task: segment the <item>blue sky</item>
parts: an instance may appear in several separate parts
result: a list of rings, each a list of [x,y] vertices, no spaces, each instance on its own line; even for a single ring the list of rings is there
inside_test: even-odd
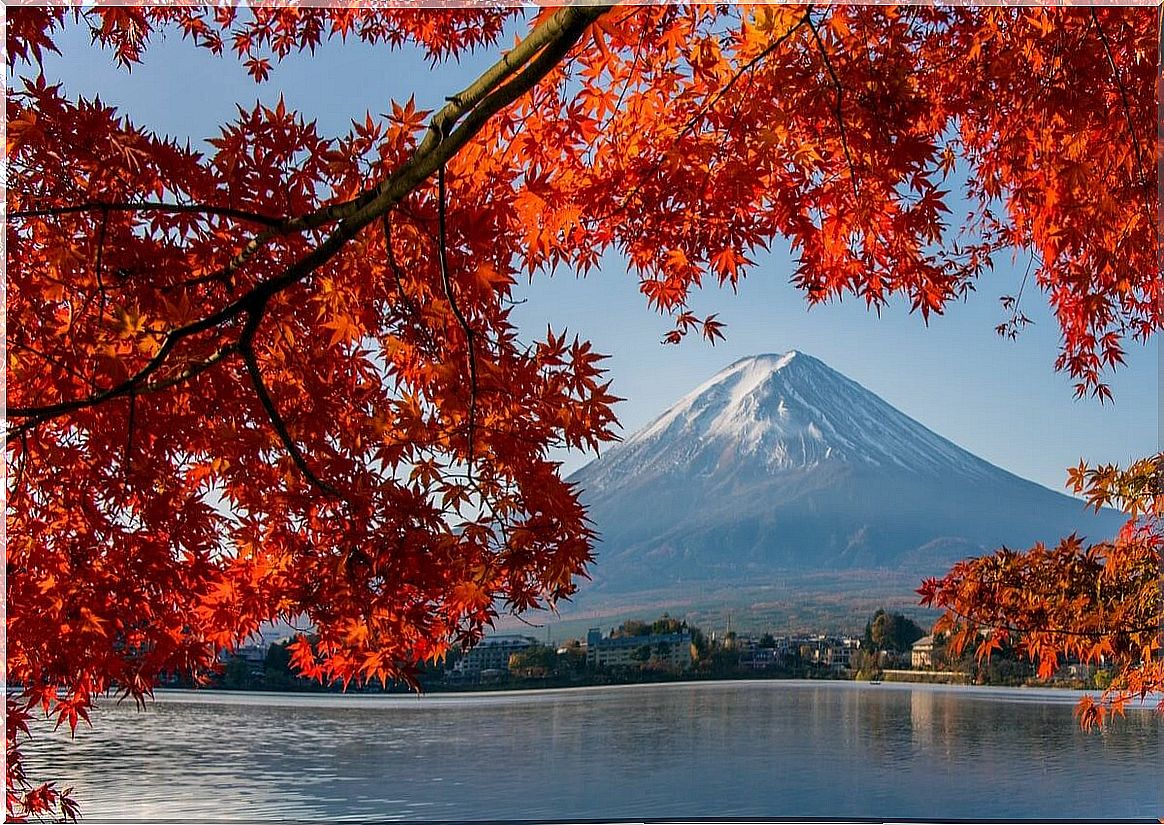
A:
[[[1066,467],[1080,460],[1125,462],[1155,452],[1160,445],[1159,342],[1129,346],[1127,366],[1110,376],[1115,405],[1074,399],[1071,380],[1051,369],[1059,347],[1059,332],[1041,294],[1028,287],[1022,309],[1036,321],[1015,342],[998,338],[993,327],[1004,319],[998,296],[1017,293],[1027,261],[999,260],[996,271],[979,282],[978,291],[926,325],[898,302],[876,316],[855,299],[808,310],[802,295],[787,282],[792,268],[786,249],[756,254],[757,264],[735,294],[721,289],[704,290],[692,302],[697,314],[719,313],[728,338],[713,347],[694,338],[676,347],[659,344],[671,323],[648,310],[623,262],[614,254],[583,280],[569,273],[541,274],[519,294],[528,300],[514,311],[528,338],[541,334],[547,323],[590,339],[597,350],[608,354],[614,393],[627,399],[617,410],[627,435],[645,424],[697,384],[741,356],[798,349],[819,358],[938,433],[997,465],[1055,489],[1062,489]],[[354,43],[327,43],[312,57],[297,57],[275,67],[270,82],[255,85],[236,61],[214,57],[173,35],[150,46],[145,63],[128,74],[115,67],[109,54],[90,45],[87,33],[74,27],[57,41],[65,57],[46,58],[46,77],[63,80],[67,95],[99,96],[124,111],[139,125],[194,142],[216,135],[216,125],[234,116],[235,105],[274,104],[280,95],[318,124],[322,134],[343,134],[353,118],[390,111],[390,102],[415,95],[419,106],[433,109],[493,61],[492,50],[432,68],[417,55]],[[582,465],[586,456],[562,456],[568,471]],[[18,67],[16,75],[31,75],[30,67]]]

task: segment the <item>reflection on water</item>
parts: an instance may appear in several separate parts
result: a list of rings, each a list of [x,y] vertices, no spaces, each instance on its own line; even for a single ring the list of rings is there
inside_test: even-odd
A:
[[[97,708],[94,729],[79,731],[76,739],[40,731],[27,749],[30,773],[75,785],[87,821],[242,819],[583,819],[717,817],[856,817],[895,818],[1058,817],[1156,817],[1164,810],[1160,777],[1162,724],[1149,710],[1134,710],[1103,735],[1079,732],[1071,710],[1077,696],[1059,692],[777,681],[645,686],[477,696],[364,697],[176,692],[162,695],[144,712],[110,702]]]

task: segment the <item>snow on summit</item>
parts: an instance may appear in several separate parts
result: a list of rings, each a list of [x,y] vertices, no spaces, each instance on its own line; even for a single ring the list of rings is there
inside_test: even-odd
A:
[[[812,356],[793,350],[783,354],[763,354],[737,360],[683,397],[662,415],[606,455],[602,474],[589,480],[600,487],[607,473],[674,471],[695,465],[723,469],[723,462],[743,461],[775,471],[830,462],[891,466],[926,475],[956,473],[971,477],[984,477],[998,470],[934,433]],[[706,452],[717,451],[718,460],[709,463]]]
[[[1117,513],[1090,514],[1080,501],[1019,478],[959,448],[812,356],[796,351],[747,357],[726,367],[676,402],[656,420],[573,475],[600,537],[589,598],[638,590],[761,581],[781,570],[898,570],[921,576],[941,573],[955,560],[1009,546],[1021,547],[1074,532],[1100,539],[1115,534],[1123,520]]]

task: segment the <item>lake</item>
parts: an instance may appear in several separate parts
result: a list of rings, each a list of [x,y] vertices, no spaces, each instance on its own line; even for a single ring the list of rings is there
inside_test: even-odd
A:
[[[143,711],[109,701],[98,706],[92,729],[46,735],[43,725],[25,749],[30,775],[74,785],[86,822],[113,820],[382,820],[728,818],[1154,818],[1164,813],[1161,772],[1164,725],[1150,709],[1137,707],[1103,733],[1081,733],[1071,712],[1079,694],[1066,691],[841,682],[753,681],[593,688],[466,695],[360,696],[166,691]]]

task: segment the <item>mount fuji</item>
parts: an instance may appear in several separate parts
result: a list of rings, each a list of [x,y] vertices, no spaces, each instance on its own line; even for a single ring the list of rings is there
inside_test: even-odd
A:
[[[761,355],[737,361],[688,394],[657,419],[572,475],[600,537],[591,574],[581,593],[590,604],[603,595],[754,584],[785,574],[896,571],[914,580],[945,571],[953,561],[1006,546],[1022,549],[1040,540],[1050,542],[1075,531],[1095,541],[1113,536],[1124,519],[1111,510],[1095,514],[1081,502],[1016,476],[977,457],[931,431],[814,357],[794,351],[779,355]]]

